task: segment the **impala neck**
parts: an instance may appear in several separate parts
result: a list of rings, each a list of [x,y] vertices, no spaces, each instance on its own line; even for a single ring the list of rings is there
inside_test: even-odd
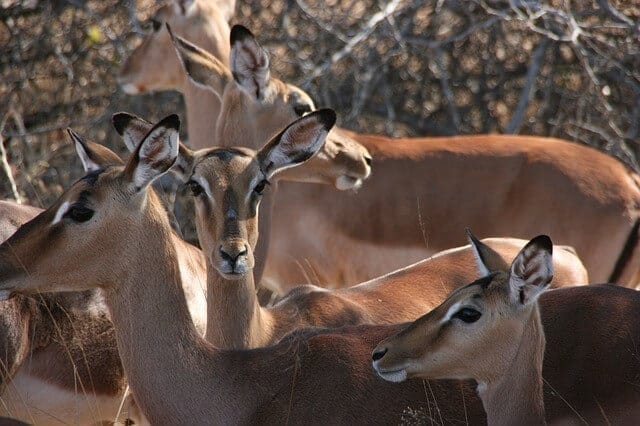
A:
[[[256,288],[252,273],[246,274],[243,278],[236,280],[228,280],[222,277],[207,259],[207,319],[206,340],[217,347],[228,349],[239,349],[265,346],[271,338],[271,314],[259,305]]]
[[[121,359],[132,389],[138,402],[153,424],[179,423],[192,415],[187,409],[200,397],[194,395],[194,389],[216,387],[217,383],[203,384],[203,372],[212,373],[206,380],[225,377],[212,360],[212,349],[198,334],[191,319],[182,288],[176,250],[171,241],[169,223],[159,210],[147,223],[139,224],[135,229],[144,229],[144,235],[132,239],[129,253],[123,253],[127,258],[122,271],[114,270],[113,276],[118,287],[105,290],[105,297],[116,331],[116,338]]]
[[[543,395],[542,371],[545,346],[545,338],[540,319],[539,311],[536,305],[533,309],[531,317],[525,326],[520,345],[514,359],[505,372],[498,380],[486,383],[486,387],[479,386],[478,392],[487,413],[487,424],[492,425],[516,425],[520,424],[535,425],[546,425]]]
[[[203,253],[196,247],[185,241],[172,231],[171,236],[171,240],[176,250],[183,288],[191,316],[198,331],[202,337],[205,333],[206,327],[206,272],[206,264]]]
[[[198,87],[190,81],[186,81],[183,93],[187,117],[189,145],[194,149],[201,149],[220,144],[216,139],[216,124],[221,105],[220,100],[214,93],[206,89]]]

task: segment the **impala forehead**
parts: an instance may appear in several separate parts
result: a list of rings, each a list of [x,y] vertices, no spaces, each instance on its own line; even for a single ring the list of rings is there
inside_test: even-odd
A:
[[[243,201],[249,202],[253,188],[265,177],[258,164],[255,152],[249,149],[227,148],[216,148],[205,153],[196,163],[191,178],[200,184],[210,197],[228,201],[234,200],[232,205],[236,206]]]
[[[241,151],[234,148],[228,149],[218,149],[208,152],[198,160],[193,170],[192,179],[197,180],[200,184],[202,179],[208,181],[208,185],[213,192],[220,190],[225,190],[231,186],[236,186],[244,182],[251,182],[256,174],[260,174],[260,170],[254,155],[245,151]]]

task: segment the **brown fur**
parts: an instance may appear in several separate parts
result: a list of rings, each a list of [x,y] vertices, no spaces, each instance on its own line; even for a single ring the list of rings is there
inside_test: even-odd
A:
[[[379,136],[358,134],[337,128],[328,138],[333,144],[358,142],[374,155],[375,171],[358,193],[338,193],[322,187],[312,191],[303,191],[295,184],[282,184],[277,197],[270,256],[265,272],[266,282],[284,291],[301,282],[312,282],[325,286],[345,286],[366,280],[449,247],[460,245],[463,240],[459,230],[468,226],[481,235],[510,236],[524,238],[543,232],[559,243],[573,246],[584,262],[591,277],[597,282],[609,278],[638,217],[640,194],[636,176],[616,160],[593,149],[553,138],[495,135],[395,139]],[[226,129],[219,128],[227,141],[253,147],[261,145],[275,130],[291,121],[296,115],[282,104],[292,95],[299,96],[301,90],[271,77],[270,82],[273,101],[256,103],[238,89],[227,88],[219,123],[227,123]],[[633,286],[635,271],[640,268],[640,250],[634,250],[635,256],[620,275],[620,283]],[[540,213],[540,205],[549,207]]]
[[[0,360],[3,364],[2,391],[18,372],[56,386],[65,391],[114,398],[114,412],[105,414],[112,418],[125,390],[126,382],[115,339],[115,333],[99,290],[95,289],[82,292],[44,293],[29,296],[17,295],[9,300],[0,302]],[[0,200],[0,240],[5,240],[23,224],[43,211],[36,208]],[[180,240],[174,235],[173,240],[181,250],[181,264],[187,271],[189,276],[200,275],[201,285],[194,283],[186,288],[189,292],[204,291],[205,276],[204,261],[200,252]],[[90,143],[91,152],[97,155],[102,146]],[[23,395],[13,399],[24,399],[27,404],[33,405],[37,403]],[[100,156],[97,161],[109,161],[110,156]],[[204,330],[203,320],[198,319],[199,330]],[[9,387],[6,393],[17,392]],[[8,407],[8,413],[12,413],[13,407]],[[80,398],[77,404],[84,404]]]
[[[418,377],[424,379],[475,379],[478,383],[478,392],[487,413],[488,425],[522,424],[531,425],[545,423],[542,374],[545,339],[538,308],[537,298],[546,288],[553,277],[551,240],[546,236],[540,236],[527,244],[514,259],[511,267],[500,270],[454,291],[444,302],[397,334],[381,342],[372,353],[374,370],[382,377],[393,382],[404,381],[408,377]],[[480,257],[477,262],[485,270],[495,270]],[[472,238],[472,245],[477,247],[478,241]]]
[[[459,383],[413,381],[402,385],[388,384],[375,377],[369,366],[369,353],[377,341],[399,331],[399,326],[367,326],[331,331],[299,331],[272,347],[248,351],[221,351],[212,348],[200,339],[191,324],[180,285],[175,253],[165,240],[170,234],[169,225],[155,196],[145,202],[136,198],[147,209],[139,212],[134,208],[112,210],[112,214],[127,215],[129,244],[112,248],[128,262],[108,264],[114,283],[108,283],[107,301],[116,323],[118,343],[133,391],[144,397],[143,408],[154,422],[165,424],[241,422],[284,423],[288,417],[290,423],[398,423],[401,413],[411,408],[439,418],[436,409],[424,406],[428,400],[433,404],[432,389],[444,420],[465,422]],[[611,286],[553,290],[542,297],[542,317],[548,342],[545,360],[545,378],[588,419],[602,419],[594,395],[612,421],[631,422],[638,418],[637,408],[625,404],[630,400],[639,401],[632,371],[640,371],[634,342],[640,341],[640,327],[634,319],[640,307],[640,296],[633,291]],[[478,399],[473,397],[473,387],[464,387],[468,421],[473,424],[485,421]],[[547,415],[555,419],[576,418],[558,396],[546,401]],[[84,236],[93,243],[86,248],[70,246],[73,250],[101,250],[102,233],[97,229]],[[100,177],[103,186],[116,177],[108,172]],[[7,244],[0,246],[0,260],[6,263]],[[39,271],[41,265],[31,264],[32,271]],[[136,242],[145,239],[143,251]],[[140,269],[130,270],[130,261]],[[10,283],[0,283],[3,288]]]
[[[211,198],[203,187],[196,199],[196,222],[200,243],[208,257],[208,319],[207,340],[217,346],[227,348],[251,348],[275,343],[292,330],[307,326],[325,326],[334,327],[347,324],[390,323],[412,320],[438,303],[454,288],[476,278],[475,261],[469,248],[449,251],[448,255],[427,262],[419,278],[399,283],[394,276],[352,288],[332,291],[317,288],[306,291],[295,291],[272,308],[264,308],[259,305],[251,267],[254,261],[253,252],[257,242],[259,225],[257,212],[259,200],[249,185],[265,178],[262,165],[266,160],[266,153],[280,142],[279,137],[275,137],[258,152],[241,147],[237,152],[215,148],[189,154],[183,149],[181,162],[191,164],[192,174],[185,179],[191,182],[205,182],[211,193]],[[566,249],[561,249],[558,257],[558,285],[587,284],[586,274],[577,256]],[[232,277],[220,272],[220,264],[224,262],[223,249],[230,253],[246,250],[243,274]],[[506,256],[504,262],[509,263],[521,247],[522,241],[498,240],[496,246],[502,249],[497,256]],[[298,138],[287,142],[301,145],[314,135],[302,135],[294,132]],[[230,220],[226,213],[231,207],[238,215]],[[302,131],[310,132],[308,123],[302,126]],[[297,130],[296,121],[288,127]]]
[[[310,330],[295,333],[275,347],[249,351],[223,351],[213,348],[201,339],[192,324],[181,288],[176,252],[170,242],[170,227],[158,199],[154,194],[132,195],[122,180],[122,168],[111,167],[99,176],[96,186],[90,189],[97,203],[120,203],[109,210],[109,217],[96,217],[97,223],[84,233],[85,244],[66,244],[64,253],[51,251],[42,256],[28,258],[22,246],[34,233],[43,233],[37,226],[27,227],[28,232],[12,238],[10,255],[7,242],[0,246],[0,261],[5,271],[15,267],[14,279],[1,281],[0,288],[10,286],[16,291],[54,290],[65,283],[72,283],[80,290],[98,283],[105,291],[106,301],[116,327],[118,347],[132,388],[142,409],[151,421],[158,424],[260,423],[318,424],[330,422],[334,424],[360,423],[375,424],[399,423],[409,409],[425,413],[438,411],[437,416],[454,423],[463,423],[467,417],[474,422],[484,422],[484,414],[470,387],[441,384],[426,385],[415,383],[399,387],[385,383],[372,374],[366,360],[376,341],[399,328],[358,328],[332,331]],[[69,270],[57,269],[62,256],[76,257],[81,253],[102,258],[109,253],[118,253],[119,262],[97,264],[96,276],[108,271],[110,279],[93,283],[69,280]],[[63,200],[70,200],[89,187],[80,180],[44,215],[49,217]],[[128,236],[125,241],[107,244],[105,232],[113,232],[109,225],[114,221],[122,224],[120,231]],[[34,277],[58,275],[58,282],[25,280],[20,275],[20,262],[25,262]],[[78,228],[63,223],[59,238],[72,238]],[[39,226],[46,226],[47,222],[40,221]]]

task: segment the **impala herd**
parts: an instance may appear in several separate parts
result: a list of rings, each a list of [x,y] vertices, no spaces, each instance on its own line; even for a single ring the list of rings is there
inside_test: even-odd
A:
[[[184,94],[190,147],[180,141],[180,119],[174,113],[154,123],[126,112],[113,114],[113,127],[132,154],[124,160],[106,147],[67,130],[86,173],[46,210],[0,200],[0,408],[1,422],[45,424],[398,424],[405,423],[468,424],[637,424],[640,418],[640,294],[640,177],[613,158],[588,147],[545,137],[494,135],[396,139],[355,133],[335,126],[336,115],[332,109],[318,109],[306,92],[271,75],[269,56],[248,28],[229,25],[236,2],[173,0],[152,17],[152,30],[124,63],[117,80],[127,94],[175,88]],[[192,191],[199,248],[186,242],[172,229],[167,211],[151,184],[163,175],[170,175]],[[263,285],[278,294],[274,304],[261,305],[256,292]],[[478,240],[469,229],[480,235],[503,236]]]

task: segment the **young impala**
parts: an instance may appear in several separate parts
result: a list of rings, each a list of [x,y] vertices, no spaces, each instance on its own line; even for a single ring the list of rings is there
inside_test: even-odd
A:
[[[503,262],[485,256],[473,236],[471,241],[477,254],[478,264],[485,277],[455,291],[439,306],[396,334],[382,341],[372,353],[374,370],[384,379],[397,382],[413,378],[474,378],[478,383],[477,390],[484,404],[490,424],[531,424],[548,422],[566,424],[635,424],[640,414],[640,390],[637,386],[640,368],[637,346],[640,336],[640,295],[637,291],[611,285],[595,285],[547,291],[536,300],[551,278],[553,268],[549,259],[551,252],[550,240],[544,236],[533,239],[515,259],[510,268]]]
[[[115,328],[119,353],[131,388],[140,407],[152,424],[305,423],[364,423],[381,424],[398,423],[406,409],[427,410],[428,403],[422,383],[409,383],[399,388],[374,376],[367,361],[375,342],[397,331],[398,327],[370,327],[324,331],[317,329],[295,332],[275,346],[249,351],[226,351],[215,348],[200,337],[191,320],[184,296],[175,248],[171,242],[171,231],[165,211],[149,184],[172,166],[178,155],[178,118],[171,115],[154,126],[125,165],[109,165],[93,171],[78,181],[52,206],[20,229],[0,247],[0,294],[4,299],[15,293],[31,293],[38,291],[82,290],[96,286],[101,288]],[[467,417],[474,422],[484,422],[482,407],[470,387],[433,383],[428,397],[437,401],[441,416],[448,421],[461,422]],[[278,148],[267,156],[267,172],[281,165]],[[93,280],[77,280],[90,270]]]
[[[386,380],[394,382],[404,381],[409,375],[426,379],[474,379],[478,384],[478,392],[487,413],[489,425],[523,424],[523,425],[545,424],[542,371],[545,346],[545,337],[538,308],[538,297],[548,287],[553,275],[551,240],[546,236],[540,236],[530,241],[515,258],[507,274],[501,271],[485,277],[455,291],[439,306],[396,335],[381,342],[373,352],[373,366],[378,375]],[[482,257],[478,256],[479,266],[486,270]]]
[[[319,149],[335,120],[332,110],[318,110],[293,122],[257,152],[247,148],[211,148],[194,152],[182,145],[175,167],[191,189],[196,202],[196,224],[200,243],[207,257],[208,312],[207,340],[217,346],[228,348],[247,348],[264,346],[278,341],[286,334],[298,328],[309,326],[339,327],[345,325],[395,323],[414,319],[437,304],[453,289],[476,278],[473,257],[469,248],[451,251],[424,262],[420,279],[402,280],[400,273],[346,289],[329,290],[309,285],[294,289],[273,307],[265,308],[258,303],[253,271],[254,253],[259,234],[258,229],[270,224],[259,223],[258,215],[261,199],[270,182],[275,182],[281,169],[292,170],[303,165],[302,160]],[[555,285],[588,283],[584,268],[572,249],[560,246],[556,260],[560,273]],[[115,127],[130,147],[136,146],[152,128],[152,123],[126,113],[119,113],[114,116]],[[521,240],[499,239],[495,242],[498,253],[482,243],[481,250],[507,264],[525,243]],[[287,145],[292,152],[281,151],[278,155],[281,165],[269,167],[269,153],[283,145]],[[412,266],[414,274],[418,267]]]
[[[125,397],[126,380],[117,349],[114,330],[100,292],[96,289],[80,292],[47,293],[30,296],[18,296],[0,304],[0,360],[2,364],[1,399],[0,413],[38,424],[64,423],[91,424],[104,420],[114,420]],[[202,252],[172,233],[170,239],[176,250],[190,312],[199,332],[204,333],[206,322],[206,270]],[[42,209],[0,201],[0,241],[4,241],[22,225],[42,213]],[[122,161],[114,154],[101,146],[85,140],[69,131],[86,172],[98,170],[100,165],[118,164]],[[136,424],[145,424],[146,420],[130,408],[128,403],[122,405]],[[68,213],[68,217],[81,220],[86,213],[76,208]],[[91,282],[93,278],[90,272],[73,278]]]
[[[302,193],[291,185],[282,185],[277,196],[282,199],[273,215],[272,250],[264,276],[284,289],[304,281],[336,286],[356,283],[461,243],[458,231],[468,225],[481,235],[506,235],[521,237],[545,232],[557,242],[575,247],[593,280],[634,284],[640,264],[638,233],[640,198],[639,177],[618,161],[591,148],[557,139],[527,136],[490,135],[399,139],[359,134],[335,128],[326,139],[334,144],[359,142],[375,157],[375,173],[357,193],[338,193],[322,187]],[[300,89],[277,80],[269,71],[268,55],[246,28],[235,25],[231,32],[231,71],[216,57],[176,36],[174,42],[187,72],[194,81],[220,95],[223,100],[218,129],[221,141],[255,147],[296,116],[296,110],[302,112],[314,109],[314,105]],[[308,100],[306,107],[294,109],[288,101],[292,97]],[[543,215],[539,208],[540,204],[547,206]],[[306,232],[312,226],[315,233]]]

